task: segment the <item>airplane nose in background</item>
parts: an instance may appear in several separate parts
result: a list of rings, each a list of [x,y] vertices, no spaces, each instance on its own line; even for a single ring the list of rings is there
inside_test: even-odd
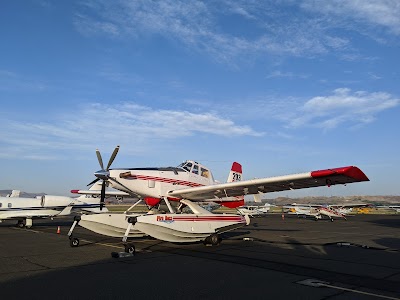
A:
[[[101,170],[98,171],[93,174],[98,178],[105,180],[107,180],[110,174],[109,171]]]

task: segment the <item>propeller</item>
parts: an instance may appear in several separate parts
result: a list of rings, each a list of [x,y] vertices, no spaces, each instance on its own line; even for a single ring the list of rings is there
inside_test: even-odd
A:
[[[119,146],[117,146],[114,150],[111,156],[107,165],[106,169],[104,169],[104,166],[102,158],[100,151],[96,148],[96,154],[101,170],[98,171],[93,174],[97,177],[97,178],[90,183],[89,182],[88,186],[93,184],[100,180],[102,180],[101,194],[100,201],[100,209],[101,211],[104,206],[105,200],[105,190],[107,181],[110,179],[109,173],[109,169],[115,158],[119,150]]]

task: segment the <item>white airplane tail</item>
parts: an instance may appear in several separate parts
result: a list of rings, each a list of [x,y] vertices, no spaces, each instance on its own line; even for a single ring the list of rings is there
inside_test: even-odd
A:
[[[227,182],[232,182],[241,181],[242,179],[242,168],[241,164],[237,163],[238,162],[233,162],[231,170],[228,176]]]
[[[241,164],[237,162],[233,162],[230,172],[228,176],[227,182],[232,182],[241,181],[242,179],[242,166]],[[245,205],[244,204],[244,196],[238,196],[236,197],[231,197],[229,198],[233,198],[235,202],[239,203],[240,202],[239,206]],[[226,204],[225,204],[221,204],[228,207],[230,206]]]
[[[19,190],[12,190],[11,194],[8,194],[7,197],[20,197],[21,191]]]

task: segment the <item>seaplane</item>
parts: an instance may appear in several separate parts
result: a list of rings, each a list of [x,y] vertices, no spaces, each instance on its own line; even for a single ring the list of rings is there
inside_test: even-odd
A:
[[[200,207],[197,203],[210,201],[231,208],[236,208],[244,205],[244,195],[258,195],[258,194],[323,186],[343,185],[356,182],[369,181],[368,177],[357,167],[351,166],[313,171],[304,173],[247,180],[242,180],[242,167],[238,162],[233,163],[227,182],[223,183],[214,180],[211,170],[205,166],[193,160],[188,160],[174,167],[116,168],[110,168],[119,150],[119,145],[114,150],[105,169],[100,151],[96,150],[97,158],[101,169],[93,174],[97,177],[89,185],[102,181],[102,187],[100,201],[100,210],[104,205],[104,193],[106,186],[122,191],[145,202],[149,209],[149,213],[141,214],[131,214],[129,209],[123,214],[107,213],[90,216],[90,221],[84,216],[74,221],[68,234],[71,246],[79,246],[79,240],[73,236],[73,230],[77,224],[85,226],[90,222],[90,230],[107,235],[112,231],[115,235],[121,236],[124,229],[122,240],[126,245],[125,250],[129,252],[133,249],[126,242],[129,235],[141,234],[150,236],[168,242],[202,242],[214,245],[220,243],[220,234],[249,224],[249,217],[236,214],[220,214],[212,213]],[[162,213],[153,209],[164,203],[168,211]],[[85,191],[74,190],[70,192],[85,194]]]

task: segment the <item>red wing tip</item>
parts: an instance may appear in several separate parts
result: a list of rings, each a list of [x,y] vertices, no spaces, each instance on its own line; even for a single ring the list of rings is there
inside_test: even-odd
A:
[[[314,178],[331,176],[336,174],[341,175],[347,176],[356,180],[357,181],[369,181],[368,177],[357,167],[355,166],[346,166],[348,167],[343,167],[330,169],[313,171],[311,172],[311,176]]]
[[[70,192],[74,194],[78,194],[79,192],[79,190],[71,190]]]
[[[232,171],[239,173],[242,173],[242,165],[240,163],[234,162],[233,162],[231,170]]]

